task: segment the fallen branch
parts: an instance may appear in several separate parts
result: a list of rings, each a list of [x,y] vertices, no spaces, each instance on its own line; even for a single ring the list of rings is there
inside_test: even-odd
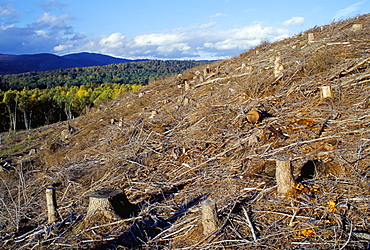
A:
[[[352,65],[354,64],[350,65],[353,67],[350,67],[349,69],[345,69],[347,68],[341,70],[329,78],[327,79],[330,81],[339,76],[339,77],[344,76],[348,74],[357,69],[369,61],[370,61],[370,58],[368,58],[364,60],[357,64],[353,66]]]
[[[231,79],[237,77],[241,77],[247,75],[251,74],[249,73],[251,72],[246,72],[248,73],[245,73],[237,75],[233,75],[225,77],[217,78],[201,83],[193,87],[196,88],[210,84],[220,80],[224,80]]]
[[[370,61],[370,58],[367,58],[356,65],[347,70],[343,70],[340,74],[341,75],[345,75],[357,69],[366,63]]]
[[[250,228],[254,241],[257,241],[257,238],[255,233],[254,228],[247,212],[243,206],[243,212],[245,216],[248,223],[248,225]]]
[[[342,87],[344,87],[350,84],[352,85],[349,86],[354,86],[351,83],[356,82],[353,84],[357,84],[357,82],[367,78],[370,78],[370,74],[364,74],[366,75],[362,75],[358,77],[357,77],[354,79],[349,80],[341,84]],[[365,80],[361,82],[366,82],[366,80]]]
[[[294,218],[298,218],[312,220],[316,220],[315,218],[311,217],[303,216],[295,215],[293,213],[293,215],[281,212],[273,211],[262,211],[264,210],[260,211],[257,210],[252,212],[257,213],[269,213],[281,215],[289,217],[293,217],[294,216]]]

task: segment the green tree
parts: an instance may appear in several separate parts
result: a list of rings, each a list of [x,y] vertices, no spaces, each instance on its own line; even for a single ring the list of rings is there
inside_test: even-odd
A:
[[[18,92],[18,108],[23,114],[23,118],[25,126],[25,129],[28,130],[31,128],[32,117],[33,111],[33,107],[37,105],[38,98],[40,94],[39,89],[37,88],[30,91],[28,91],[25,87],[22,91]]]
[[[18,95],[18,91],[14,90],[9,90],[4,93],[4,94],[2,102],[5,104],[8,112],[8,114],[10,121],[10,130],[16,130],[17,120],[17,111]]]

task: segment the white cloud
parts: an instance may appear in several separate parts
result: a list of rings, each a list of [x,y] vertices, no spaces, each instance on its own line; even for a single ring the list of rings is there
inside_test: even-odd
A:
[[[64,14],[64,15],[58,17],[53,15],[51,15],[48,13],[44,13],[37,21],[38,23],[51,24],[59,21],[63,21],[68,19],[69,18],[68,14]]]
[[[304,17],[292,17],[291,19],[287,20],[281,24],[284,26],[297,25],[301,25],[303,24],[305,20]]]
[[[0,5],[0,17],[3,16],[11,15],[14,11],[15,10],[13,6],[11,4],[7,4],[5,7],[1,7]]]
[[[246,50],[258,45],[263,41],[267,40],[272,41],[280,40],[289,36],[289,31],[282,29],[277,29],[270,27],[263,27],[259,24],[257,25],[249,26],[236,29],[232,29],[227,31],[220,32],[215,42],[205,42],[204,45],[205,48],[213,48],[219,50],[240,50],[238,51]]]
[[[197,27],[194,28],[204,29],[207,29],[215,26],[216,24],[216,22],[211,22],[204,24],[200,25]]]
[[[73,48],[73,45],[57,45],[59,46],[55,46],[53,50],[53,51],[58,52],[65,51],[69,50]]]
[[[168,33],[170,34],[145,34],[139,35],[135,37],[133,47],[152,46],[158,46],[169,45],[180,42],[180,41],[184,40],[184,38],[182,34],[174,34]]]
[[[104,47],[112,49],[117,48],[123,47],[124,41],[125,36],[118,32],[112,34],[107,37],[103,38],[98,43]]]
[[[221,13],[217,13],[215,14],[211,17],[215,17],[226,16],[226,14]]]
[[[214,22],[201,25],[164,31],[159,33],[141,34],[129,39],[120,33],[114,33],[98,40],[88,40],[82,37],[81,41],[73,41],[75,51],[94,51],[127,58],[138,58],[181,59],[185,58],[190,59],[218,59],[233,56],[258,45],[263,41],[274,41],[289,37],[291,34],[288,30],[269,27],[265,27],[261,24],[257,24],[249,26],[227,30],[223,30],[218,28]]]
[[[343,18],[343,19],[348,17],[352,14],[353,14],[360,9],[360,6],[365,2],[360,2],[353,4],[349,6],[346,8],[339,10],[334,17],[336,20],[339,19]]]
[[[180,51],[185,52],[190,50],[192,48],[186,43],[175,43],[175,44],[164,46],[159,46],[156,50],[161,53],[165,55],[167,55],[177,50],[178,51]]]
[[[47,37],[47,32],[46,32],[42,30],[39,30],[35,31],[35,34],[39,36]]]
[[[14,27],[14,25],[9,25],[7,26],[0,26],[0,30],[6,30],[10,28]]]

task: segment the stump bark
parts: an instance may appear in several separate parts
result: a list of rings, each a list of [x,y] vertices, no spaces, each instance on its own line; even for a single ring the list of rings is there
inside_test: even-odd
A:
[[[207,236],[216,231],[218,227],[217,224],[217,218],[216,205],[214,201],[210,200],[205,200],[201,202],[202,212],[202,220],[203,230],[203,234]]]
[[[286,196],[292,189],[295,183],[293,176],[291,163],[290,161],[286,159],[281,159],[283,160],[277,160],[276,163],[276,172],[277,190],[280,195]]]
[[[89,219],[97,215],[102,215],[107,218],[113,220],[119,220],[123,218],[128,218],[136,213],[137,206],[129,202],[125,194],[122,190],[108,189],[101,189],[103,190],[98,190],[90,194],[88,210],[86,215],[85,220]]]

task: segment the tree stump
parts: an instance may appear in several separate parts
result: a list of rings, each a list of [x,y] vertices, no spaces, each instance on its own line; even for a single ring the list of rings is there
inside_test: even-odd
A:
[[[46,199],[48,214],[48,224],[51,224],[57,221],[56,198],[55,192],[55,188],[51,186],[48,186],[46,189]]]
[[[274,76],[277,77],[277,78],[282,76],[283,74],[284,67],[283,66],[281,63],[281,58],[279,54],[278,56],[276,56],[274,63]]]
[[[308,33],[308,42],[311,43],[309,42],[314,42],[315,38],[314,39],[314,34],[312,33]]]
[[[332,90],[331,86],[322,86],[323,87],[320,87],[321,92],[320,92],[322,100],[323,99],[327,98],[331,98],[333,97]]]
[[[97,215],[102,215],[108,219],[113,220],[119,220],[123,218],[128,218],[136,213],[137,206],[129,202],[125,194],[122,190],[108,189],[103,189],[94,192],[90,194],[88,210],[86,215],[85,220],[87,220]]]
[[[184,90],[186,91],[190,90],[191,87],[189,82],[188,84],[188,81],[185,81],[184,86]]]
[[[352,31],[356,32],[357,31],[362,30],[363,27],[362,24],[353,24],[352,29]]]
[[[289,194],[289,192],[291,192],[293,187],[295,183],[292,172],[292,169],[290,161],[286,159],[276,160],[276,172],[277,190],[279,194],[285,196]]]
[[[217,224],[217,218],[216,205],[214,201],[210,200],[205,200],[201,202],[202,212],[202,220],[203,230],[203,234],[207,236],[216,231],[218,227]]]

